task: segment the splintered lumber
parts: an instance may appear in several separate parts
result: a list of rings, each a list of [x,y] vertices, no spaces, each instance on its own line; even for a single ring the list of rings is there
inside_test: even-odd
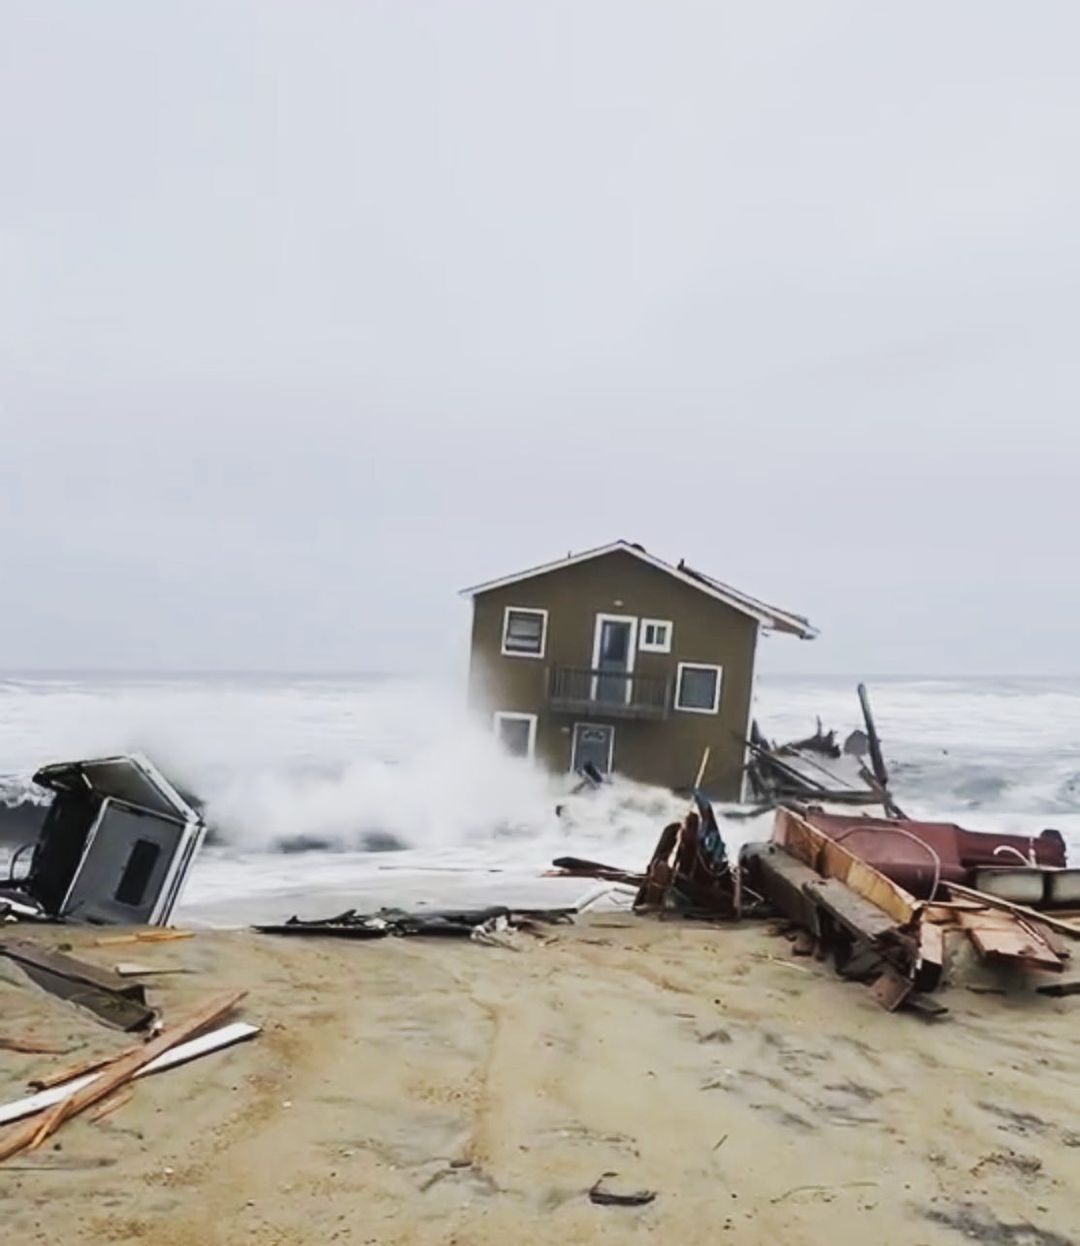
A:
[[[253,1037],[259,1033],[259,1027],[248,1023],[236,1022],[219,1028],[177,1046],[153,1060],[134,1074],[134,1079],[162,1072],[207,1054]],[[63,1084],[0,1106],[0,1126],[12,1123],[50,1108],[89,1084],[101,1073],[91,1072]]]
[[[978,902],[988,908],[992,908],[1011,913],[1027,921],[1038,923],[1057,933],[1080,940],[1080,926],[1067,922],[1040,910],[1033,909],[962,885],[950,882],[943,882],[943,886],[953,893]]]
[[[245,990],[216,997],[204,1004],[183,1021],[165,1030],[158,1036],[110,1065],[87,1084],[64,1098],[47,1112],[43,1121],[31,1120],[28,1124],[0,1143],[0,1162],[28,1147],[36,1148],[68,1119],[112,1094],[152,1061],[214,1023],[233,1009],[247,995]]]
[[[874,943],[890,942],[890,959],[896,960],[910,975],[918,991],[933,990],[940,982],[944,967],[944,941],[940,927],[926,919],[925,904],[854,853],[841,842],[834,841],[791,808],[778,808],[771,841],[813,871],[814,879],[803,891],[851,932]],[[821,890],[822,879],[843,885]]]
[[[189,938],[193,937],[193,932],[189,931],[176,930],[168,929],[155,929],[102,937],[94,941],[97,946],[108,946],[136,942],[165,942]]]
[[[125,1056],[142,1049],[141,1044],[133,1047],[129,1047],[113,1054],[94,1057],[45,1075],[31,1079],[29,1083],[32,1087],[41,1090],[56,1086],[97,1071]]]
[[[981,955],[996,959],[1013,960],[1033,968],[1061,972],[1064,966],[1063,961],[1050,945],[1041,938],[1038,933],[1013,914],[992,910],[985,910],[981,913],[961,912],[957,915],[958,923],[967,931]]]

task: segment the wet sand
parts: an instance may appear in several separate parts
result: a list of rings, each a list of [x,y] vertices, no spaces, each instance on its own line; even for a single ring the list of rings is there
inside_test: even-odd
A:
[[[223,988],[249,989],[239,1015],[265,1027],[256,1040],[137,1083],[132,1100],[101,1121],[72,1121],[43,1149],[0,1165],[0,1237],[14,1246],[55,1242],[219,1246],[344,1242],[402,1246],[668,1242],[816,1246],[923,1246],[976,1241],[1008,1246],[1080,1244],[1080,1000],[948,991],[949,1020],[936,1023],[881,1011],[866,994],[757,926],[735,930],[606,914],[536,939],[516,935],[520,952],[434,939],[351,943],[205,931],[184,942],[95,948],[93,931],[49,931],[97,961],[182,965],[191,973],[148,979],[167,1020]],[[128,1043],[93,1018],[31,986],[13,966],[0,962],[0,1034],[51,1039],[69,1048],[62,1057],[0,1053],[0,1100],[19,1098],[29,1076]],[[616,1191],[653,1190],[656,1200],[641,1208],[592,1205],[587,1191],[605,1172]]]

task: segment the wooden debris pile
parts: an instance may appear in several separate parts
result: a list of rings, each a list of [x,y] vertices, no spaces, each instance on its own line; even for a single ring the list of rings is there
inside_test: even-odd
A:
[[[695,790],[691,807],[682,821],[669,824],[663,829],[646,870],[642,873],[627,871],[615,866],[575,857],[556,858],[549,873],[553,876],[591,877],[638,888],[633,907],[639,911],[676,910],[684,915],[714,919],[733,919],[738,915],[740,906],[740,875],[738,867],[730,859],[711,804],[700,791]]]
[[[851,732],[841,746],[834,730],[824,731],[819,718],[814,734],[802,739],[780,744],[767,741],[756,722],[752,722],[750,739],[746,741],[749,758],[746,770],[750,791],[757,803],[772,806],[791,800],[856,806],[881,805],[890,813],[900,815],[889,791],[889,779],[865,684],[859,684],[857,690],[865,728]]]
[[[985,866],[974,863],[1004,846],[1019,851],[1010,841],[1018,837],[983,835],[947,825],[883,819],[837,818],[811,809],[779,808],[770,842],[746,845],[740,857],[747,896],[759,897],[809,935],[819,956],[832,955],[842,975],[870,983],[875,998],[890,1011],[904,1003],[930,1011],[945,1011],[924,996],[945,982],[949,954],[968,941],[988,963],[1024,971],[1060,974],[1070,955],[1069,941],[1080,938],[1080,928],[1062,916],[1015,903],[969,886],[962,879]],[[1024,841],[1034,874],[1064,871],[1064,846],[1054,831]]]
[[[157,1013],[146,1005],[144,985],[132,978],[53,949],[26,941],[8,940],[0,944],[0,953],[19,965],[37,984],[73,1003],[86,1007],[106,1024],[123,1029],[149,1029],[146,1040],[110,1056],[94,1058],[42,1074],[30,1083],[36,1093],[0,1106],[0,1163],[21,1151],[37,1149],[68,1120],[93,1108],[93,1120],[112,1113],[131,1095],[132,1082],[257,1035],[260,1027],[242,1022],[222,1023],[237,1007],[247,992],[234,992],[209,999],[181,1021],[162,1027]],[[37,1040],[3,1036],[0,1047],[23,1052],[56,1053],[56,1048]]]

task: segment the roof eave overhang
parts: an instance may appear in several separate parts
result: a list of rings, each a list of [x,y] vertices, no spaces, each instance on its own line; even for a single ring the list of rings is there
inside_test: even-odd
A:
[[[620,541],[533,568],[527,571],[489,581],[460,590],[459,596],[471,598],[520,582],[554,572],[573,565],[620,551],[626,552],[694,588],[704,595],[720,601],[739,612],[754,619],[767,631],[793,635],[808,640],[816,638],[819,633],[806,619],[779,611],[752,606],[694,576],[668,564],[639,547],[627,542]]]

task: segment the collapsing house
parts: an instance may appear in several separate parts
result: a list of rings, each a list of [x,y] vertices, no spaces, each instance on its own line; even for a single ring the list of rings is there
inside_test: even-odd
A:
[[[615,772],[644,783],[681,790],[692,787],[700,758],[708,751],[708,767],[697,782],[716,798],[735,799],[740,795],[748,738],[756,650],[760,634],[774,632],[809,639],[817,633],[806,619],[753,598],[682,563],[670,565],[634,543],[618,542],[466,589],[473,605],[469,700],[512,754],[541,760],[553,771]]]
[[[91,922],[167,925],[207,829],[201,816],[149,760],[139,755],[53,764],[38,771],[33,782],[54,794],[37,841],[23,845],[16,854],[16,862],[27,852],[31,859],[25,876],[0,885],[0,914]]]

